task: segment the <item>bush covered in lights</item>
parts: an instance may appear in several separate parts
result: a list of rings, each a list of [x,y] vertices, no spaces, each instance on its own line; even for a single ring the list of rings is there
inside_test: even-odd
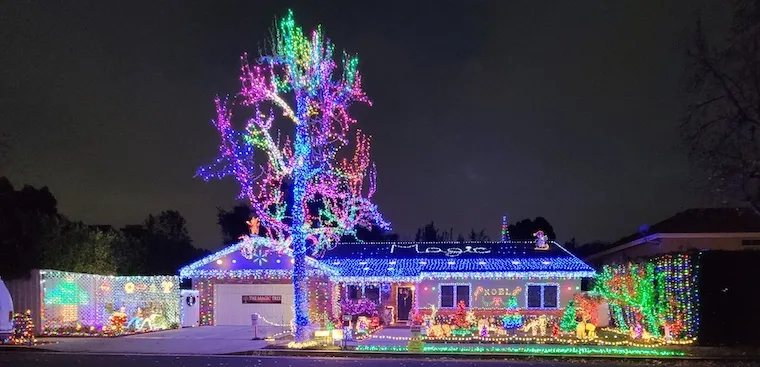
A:
[[[698,290],[695,267],[692,255],[680,254],[676,255],[667,255],[644,261],[604,267],[595,282],[594,291],[602,296],[608,301],[614,325],[635,339],[663,338],[668,339],[689,339],[695,337],[698,324]]]

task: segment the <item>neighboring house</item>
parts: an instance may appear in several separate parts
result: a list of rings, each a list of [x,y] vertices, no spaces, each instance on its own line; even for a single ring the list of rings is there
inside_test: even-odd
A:
[[[533,241],[507,241],[503,242],[417,242],[339,243],[321,259],[307,258],[310,277],[309,295],[312,315],[338,317],[340,310],[339,301],[366,299],[375,301],[386,323],[405,322],[416,312],[429,313],[434,308],[452,313],[460,301],[477,313],[502,312],[510,296],[516,296],[516,306],[533,314],[561,315],[561,311],[580,288],[582,278],[595,276],[594,270],[555,242],[549,240],[543,248]],[[293,294],[291,256],[268,250],[267,240],[257,237],[242,241],[181,269],[180,277],[193,279],[193,288],[199,291],[201,310],[201,325],[250,325],[250,315],[255,313],[272,323],[286,323],[292,318]]]
[[[748,250],[760,250],[760,216],[751,209],[743,208],[706,208],[686,210],[651,226],[642,226],[638,232],[623,238],[611,244],[605,249],[584,257],[585,261],[596,266],[604,264],[619,263],[632,259],[641,258],[649,258],[662,254],[681,252],[719,250],[735,251]]]

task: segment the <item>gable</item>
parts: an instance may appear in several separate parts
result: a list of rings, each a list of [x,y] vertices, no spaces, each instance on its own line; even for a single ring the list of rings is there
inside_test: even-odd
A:
[[[244,277],[251,278],[276,279],[291,278],[294,260],[289,251],[277,251],[271,239],[256,236],[246,238],[237,243],[227,247],[180,269],[180,277],[185,278],[206,277],[217,278],[240,278]],[[323,273],[330,270],[311,258],[307,258],[308,271],[315,273]]]

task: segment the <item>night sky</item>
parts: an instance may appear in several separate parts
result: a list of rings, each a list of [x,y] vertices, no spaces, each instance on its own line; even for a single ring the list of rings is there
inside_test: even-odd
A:
[[[12,149],[1,172],[15,184],[47,185],[58,199],[60,210],[71,218],[93,224],[139,224],[149,213],[176,208],[187,218],[196,246],[216,249],[221,245],[215,207],[232,207],[238,189],[232,179],[207,183],[193,176],[197,168],[215,159],[219,137],[209,121],[214,115],[213,96],[238,92],[239,56],[245,51],[255,54],[264,46],[275,16],[282,16],[290,6],[306,31],[320,23],[338,48],[358,53],[365,88],[375,107],[357,106],[353,111],[363,129],[373,136],[373,157],[379,169],[376,201],[396,232],[411,238],[416,229],[431,220],[455,233],[484,228],[496,239],[503,213],[513,221],[543,215],[553,224],[560,240],[614,240],[635,231],[639,224],[657,222],[684,208],[705,204],[706,198],[692,185],[685,151],[679,146],[678,123],[685,106],[682,91],[685,43],[698,13],[716,30],[727,24],[729,10],[722,1],[314,1],[306,2],[270,1],[4,1],[0,7],[0,131],[8,134]]]

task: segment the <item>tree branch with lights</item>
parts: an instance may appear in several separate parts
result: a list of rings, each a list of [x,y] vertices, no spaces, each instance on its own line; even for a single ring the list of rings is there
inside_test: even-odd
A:
[[[357,57],[343,54],[341,72],[333,58],[334,46],[323,34],[320,26],[307,38],[294,20],[293,13],[289,12],[278,24],[272,44],[272,52],[251,64],[246,53],[241,58],[241,91],[234,99],[215,99],[217,117],[213,122],[221,137],[219,156],[212,165],[200,169],[197,174],[206,179],[234,176],[241,188],[239,198],[248,200],[264,230],[260,235],[268,236],[280,251],[291,250],[294,258],[293,279],[295,291],[295,341],[303,341],[309,337],[308,300],[306,291],[305,256],[319,256],[332,247],[344,235],[355,235],[355,228],[377,226],[386,229],[390,228],[372,201],[376,186],[376,170],[369,157],[370,138],[358,129],[351,135],[352,128],[357,122],[347,111],[353,103],[372,104],[362,89]],[[240,106],[253,112],[241,131],[233,127],[232,106]],[[289,136],[274,127],[279,113],[294,127]],[[318,209],[311,210],[315,202],[320,204]],[[263,153],[264,159],[255,154]]]

